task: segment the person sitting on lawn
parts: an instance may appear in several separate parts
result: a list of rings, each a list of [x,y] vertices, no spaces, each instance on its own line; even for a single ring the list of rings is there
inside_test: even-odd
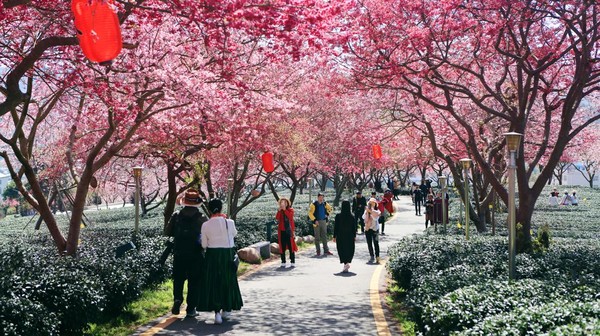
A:
[[[569,191],[565,191],[562,199],[560,204],[563,205],[571,205],[572,203],[572,199],[568,192]]]

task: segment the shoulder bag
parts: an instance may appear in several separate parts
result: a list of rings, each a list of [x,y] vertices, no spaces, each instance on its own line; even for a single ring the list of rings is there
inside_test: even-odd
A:
[[[233,258],[230,263],[231,264],[231,268],[237,273],[237,270],[239,266],[239,258],[237,252],[233,251],[233,245],[232,243],[231,249],[233,253]],[[226,229],[228,234],[228,238],[229,240],[229,236],[228,225],[227,220],[224,218],[226,225]]]

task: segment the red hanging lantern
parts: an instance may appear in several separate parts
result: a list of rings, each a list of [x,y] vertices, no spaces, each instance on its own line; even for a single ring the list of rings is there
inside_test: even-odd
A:
[[[380,159],[382,156],[382,150],[380,145],[376,144],[372,146],[373,156],[376,159]]]
[[[73,0],[71,6],[75,19],[75,24],[80,45],[84,54],[90,61],[98,63],[108,62],[117,57],[122,48],[122,39],[120,29],[120,24],[117,15],[108,0]]]
[[[274,171],[273,155],[274,154],[270,152],[266,152],[262,154],[262,164],[263,168],[266,173],[270,173]]]

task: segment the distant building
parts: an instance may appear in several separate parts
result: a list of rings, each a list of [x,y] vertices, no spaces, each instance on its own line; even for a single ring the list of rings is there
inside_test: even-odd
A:
[[[11,180],[10,174],[9,174],[5,171],[1,171],[0,169],[0,199],[2,199],[2,194],[4,191],[7,185]]]
[[[589,187],[589,183],[584,177],[578,170],[571,166],[567,170],[563,175],[562,181],[562,185],[566,185],[581,186]],[[593,179],[593,184],[594,188],[600,188],[600,182],[599,177],[597,174]],[[553,177],[551,185],[558,185],[558,180]],[[580,163],[574,163],[577,165],[580,167]]]

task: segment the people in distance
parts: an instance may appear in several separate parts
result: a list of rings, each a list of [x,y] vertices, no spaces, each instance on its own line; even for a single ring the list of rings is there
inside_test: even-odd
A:
[[[572,191],[571,200],[571,205],[576,206],[578,205],[578,198],[576,194],[576,191],[574,190]]]
[[[428,224],[433,224],[434,206],[434,198],[432,194],[428,194],[427,197],[425,208],[426,215],[425,222],[425,226],[426,230],[428,228]]]
[[[548,201],[549,205],[554,206],[558,206],[559,204],[559,197],[560,195],[556,188],[554,188],[552,192],[550,194]]]
[[[366,197],[362,197],[362,193],[359,189],[357,192],[356,190],[356,196],[352,200],[352,211],[353,215],[357,222],[356,224],[357,228],[360,224],[361,232],[363,235],[365,231],[365,224],[362,215],[366,207]]]

